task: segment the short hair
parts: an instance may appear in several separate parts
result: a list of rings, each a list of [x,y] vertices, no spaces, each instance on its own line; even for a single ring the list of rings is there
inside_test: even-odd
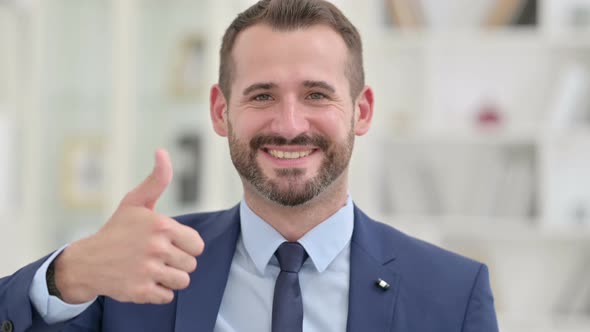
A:
[[[362,44],[360,35],[355,27],[338,8],[328,1],[320,0],[261,0],[238,15],[226,30],[223,37],[220,52],[220,62],[218,83],[223,94],[229,99],[231,92],[231,84],[235,64],[232,59],[232,50],[239,33],[250,26],[262,23],[280,31],[290,31],[315,25],[327,25],[336,31],[343,39],[348,49],[348,62],[345,69],[345,74],[349,81],[351,98],[354,100],[360,93],[364,86],[364,74],[362,54]]]

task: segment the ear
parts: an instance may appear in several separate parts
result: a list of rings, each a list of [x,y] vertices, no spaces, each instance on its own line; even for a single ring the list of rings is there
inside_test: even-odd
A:
[[[218,84],[214,84],[211,88],[210,95],[210,115],[215,132],[219,135],[225,137],[228,135],[227,122],[227,101],[220,88]]]
[[[372,89],[366,85],[357,99],[355,107],[356,108],[355,117],[354,130],[355,134],[359,136],[363,135],[367,133],[370,127],[372,119],[373,114],[374,102],[374,97]]]

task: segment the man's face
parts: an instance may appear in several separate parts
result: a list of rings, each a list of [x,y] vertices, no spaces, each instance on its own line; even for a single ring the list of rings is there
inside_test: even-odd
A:
[[[340,36],[329,27],[319,25],[293,31],[276,31],[265,25],[255,25],[241,32],[237,39],[232,53],[234,68],[231,98],[227,103],[227,131],[232,161],[245,182],[259,194],[281,205],[292,206],[303,204],[316,196],[336,180],[345,181],[343,174],[348,166],[354,142],[354,104],[349,93],[349,82],[345,74],[348,53],[346,45]]]

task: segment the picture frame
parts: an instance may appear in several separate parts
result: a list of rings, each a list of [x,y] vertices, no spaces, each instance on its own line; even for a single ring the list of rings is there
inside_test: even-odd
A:
[[[586,34],[590,33],[590,2],[586,0],[561,0],[557,1],[546,1],[542,7],[542,25],[543,29],[548,36],[557,38],[572,34]]]
[[[174,150],[176,157],[174,166],[175,168],[175,175],[174,180],[176,183],[175,189],[176,203],[182,208],[189,208],[197,206],[201,200],[202,190],[201,186],[203,174],[203,168],[202,161],[204,160],[203,153],[204,143],[201,134],[196,130],[185,130],[179,132],[174,141]]]
[[[483,23],[484,27],[501,27],[520,23],[519,20],[523,14],[528,17],[531,16],[528,12],[536,12],[536,0],[495,0],[493,3],[484,18]],[[534,18],[535,14],[531,17]]]
[[[65,206],[72,209],[98,210],[104,205],[105,173],[106,168],[104,142],[100,137],[75,137],[66,140],[64,146],[62,164],[62,196]]]
[[[205,82],[204,78],[206,70],[206,41],[205,37],[198,33],[186,34],[181,40],[175,53],[175,57],[173,62],[172,75],[172,94],[175,98],[186,99],[197,98],[202,96],[204,92]]]
[[[404,29],[415,29],[424,26],[424,14],[419,1],[413,0],[385,0],[385,11],[387,14],[387,21],[389,25]]]

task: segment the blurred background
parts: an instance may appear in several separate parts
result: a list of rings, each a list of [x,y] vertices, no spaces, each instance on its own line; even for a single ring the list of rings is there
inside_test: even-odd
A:
[[[372,216],[413,235],[488,264],[502,331],[590,331],[590,0],[334,0],[359,29],[364,40],[367,81],[377,93],[374,125],[369,135],[358,138],[352,164],[351,193],[356,203]],[[213,133],[208,116],[208,87],[217,80],[218,50],[223,31],[238,12],[253,4],[254,0],[0,0],[0,277],[52,250],[96,230],[106,221],[122,197],[151,171],[155,148],[169,149],[175,170],[175,180],[158,205],[159,212],[170,215],[230,207],[241,199],[241,185],[229,160],[226,141]]]

